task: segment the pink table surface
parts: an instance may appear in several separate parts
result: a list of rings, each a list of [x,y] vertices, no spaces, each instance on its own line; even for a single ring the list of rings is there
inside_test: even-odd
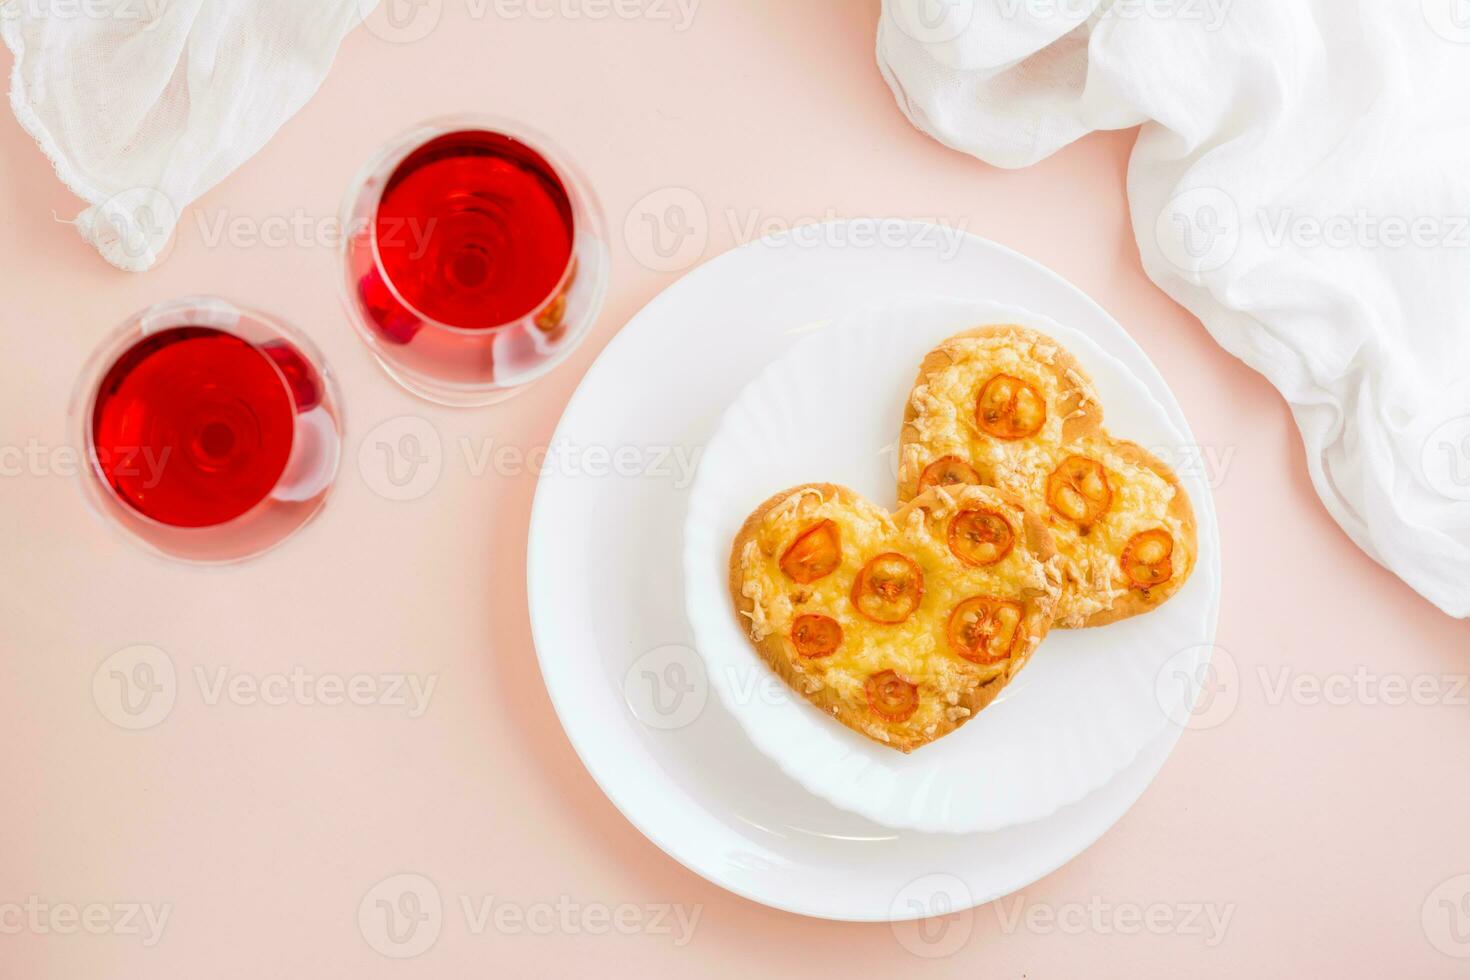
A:
[[[699,7],[686,31],[655,14],[633,20],[472,16],[485,5],[449,0],[427,38],[393,45],[361,30],[348,39],[321,93],[266,149],[186,215],[172,257],[143,277],[111,271],[62,223],[79,208],[8,112],[0,119],[4,353],[0,385],[0,634],[7,680],[0,693],[0,977],[347,977],[743,975],[754,959],[771,975],[1143,976],[1463,976],[1470,926],[1470,870],[1466,623],[1449,620],[1352,546],[1317,503],[1289,413],[1268,384],[1218,349],[1196,320],[1157,291],[1141,272],[1123,196],[1132,132],[1092,138],[1023,173],[1000,172],[928,141],[901,118],[872,61],[877,0],[728,0]],[[624,821],[584,772],[554,717],[531,648],[523,572],[532,475],[475,475],[453,449],[433,491],[413,501],[386,501],[356,464],[361,441],[380,422],[407,415],[428,419],[451,448],[466,439],[531,450],[546,443],[574,386],[612,334],[677,275],[640,264],[644,244],[621,233],[638,201],[669,186],[692,189],[710,214],[709,257],[760,231],[805,219],[876,214],[938,218],[1006,244],[1060,271],[1116,315],[1166,374],[1213,464],[1226,572],[1219,640],[1235,670],[1221,673],[1226,709],[1186,735],[1143,800],[1091,850],[1015,898],[955,918],[950,950],[889,927],[803,920],[733,897],[681,868]],[[413,400],[382,377],[338,309],[335,252],[306,240],[272,247],[248,239],[274,217],[331,217],[357,165],[388,136],[427,114],[482,109],[537,121],[582,162],[600,190],[614,234],[611,300],[589,343],[553,376],[511,404],[480,412],[439,410]],[[67,400],[80,365],[101,334],[133,309],[178,294],[209,290],[273,309],[304,327],[324,350],[347,396],[347,444],[340,484],[324,516],[285,548],[244,566],[204,571],[150,560],[92,518],[52,451],[64,444]],[[428,711],[208,698],[217,670],[257,679],[299,668],[314,676],[402,673],[438,677]],[[447,904],[438,943],[414,960],[385,959],[358,930],[358,903],[377,882],[405,870],[429,876]],[[167,650],[178,670],[179,698],[165,721],[140,732],[116,727],[93,699],[93,674],[113,652],[143,642]],[[691,935],[653,922],[653,905],[699,915]],[[479,931],[460,905],[510,908]],[[624,907],[625,936],[597,917]],[[169,911],[160,937],[141,916]],[[212,237],[222,218],[247,232]],[[88,913],[98,936],[67,917]]]

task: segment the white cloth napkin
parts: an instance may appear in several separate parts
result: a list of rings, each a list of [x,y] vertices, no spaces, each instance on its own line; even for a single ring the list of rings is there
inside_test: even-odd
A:
[[[376,6],[377,0],[5,0],[0,6],[0,33],[15,56],[10,100],[20,123],[41,145],[63,183],[92,206],[78,216],[78,230],[113,264],[130,271],[147,270],[164,252],[182,210],[254,154],[318,89],[345,34]]]
[[[885,0],[878,41],[878,63],[913,124],[944,143],[1003,167],[1026,167],[1090,131],[1143,125],[1129,166],[1128,193],[1144,270],[1165,292],[1192,311],[1226,349],[1269,378],[1291,405],[1304,439],[1312,478],[1327,508],[1359,546],[1452,616],[1470,616],[1470,1],[1454,0]]]

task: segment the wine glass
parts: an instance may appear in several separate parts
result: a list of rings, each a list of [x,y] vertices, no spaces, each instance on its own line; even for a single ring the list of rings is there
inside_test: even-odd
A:
[[[184,561],[214,563],[243,560],[274,547],[310,521],[322,509],[337,471],[341,446],[341,416],[335,383],[316,348],[297,329],[218,297],[199,296],[163,302],[136,314],[115,329],[89,359],[71,404],[71,427],[84,461],[83,489],[92,508],[149,550]]]
[[[345,295],[351,321],[387,373],[406,388],[429,401],[452,406],[484,406],[512,396],[562,362],[584,338],[602,306],[607,289],[609,257],[602,213],[589,185],[551,140],[518,122],[463,115],[424,123],[390,142],[366,165],[344,204],[343,260]]]

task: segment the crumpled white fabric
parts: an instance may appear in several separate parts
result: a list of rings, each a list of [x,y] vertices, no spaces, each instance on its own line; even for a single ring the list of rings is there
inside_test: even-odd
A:
[[[344,35],[375,7],[377,0],[5,0],[0,5],[0,33],[15,56],[10,100],[21,125],[36,139],[66,185],[91,206],[78,216],[77,229],[108,261],[125,270],[142,272],[164,255],[181,211],[255,153],[319,89]]]
[[[1293,407],[1317,491],[1334,517],[1360,547],[1453,617],[1470,616],[1470,3],[1465,0],[884,0],[877,59],[903,110],[917,127],[942,142],[1002,167],[1026,167],[1092,130],[1142,126],[1129,167],[1128,196],[1144,270],[1164,291],[1198,316],[1221,345],[1269,378]]]

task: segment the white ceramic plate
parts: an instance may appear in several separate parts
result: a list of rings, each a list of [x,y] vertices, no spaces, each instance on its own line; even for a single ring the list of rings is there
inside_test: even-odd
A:
[[[1025,257],[968,234],[948,241],[933,225],[889,225],[897,234],[874,235],[871,221],[859,236],[853,223],[817,228],[806,237],[765,239],[720,256],[676,282],[621,329],[583,380],[556,433],[558,445],[641,451],[642,475],[575,476],[547,471],[538,487],[528,543],[528,596],[538,656],[551,699],[573,746],[612,802],[656,845],[703,877],[751,900],[802,914],[858,921],[914,919],[946,905],[959,910],[1021,889],[1079,854],[1118,820],[1158,772],[1182,728],[1170,726],[1112,782],[1041,821],[991,834],[939,835],[885,828],[810,794],[770,763],[708,689],[683,609],[680,559],[688,486],[672,459],[703,447],[720,416],[744,385],[800,338],[802,328],[906,294],[936,294],[1013,304],[1050,316],[1098,339],[1162,401],[1176,427],[1187,434],[1184,419],[1158,372],[1115,322],[1080,291]],[[1202,561],[1218,566],[1218,542],[1201,540]],[[1213,642],[1214,621],[1202,628],[1200,644]],[[1193,501],[1200,512],[1213,506],[1207,497]]]
[[[1182,710],[1183,688],[1155,683],[1164,669],[1197,672],[1208,658],[1198,639],[1216,611],[1220,586],[1213,565],[1205,562],[1176,597],[1151,614],[1099,629],[1052,632],[1025,669],[990,707],[956,732],[906,757],[854,733],[781,686],[774,693],[755,681],[770,674],[733,615],[727,582],[730,543],[753,507],[780,489],[806,482],[833,482],[850,487],[882,507],[896,507],[896,449],[903,412],[919,363],[934,346],[962,329],[985,324],[1018,323],[1051,335],[1071,351],[1097,384],[1111,434],[1148,446],[1163,458],[1178,461],[1190,440],[1174,426],[1163,406],[1128,369],[1085,334],[1018,307],[938,297],[906,297],[833,320],[795,345],[756,377],[732,403],[703,454],[685,525],[686,608],[711,686],[757,746],[800,783],[829,802],[887,826],[950,833],[990,831],[1041,819],[1110,780]],[[1200,473],[1186,469],[1180,476],[1192,499],[1209,495]],[[1202,508],[1201,537],[1215,536],[1208,507]]]

